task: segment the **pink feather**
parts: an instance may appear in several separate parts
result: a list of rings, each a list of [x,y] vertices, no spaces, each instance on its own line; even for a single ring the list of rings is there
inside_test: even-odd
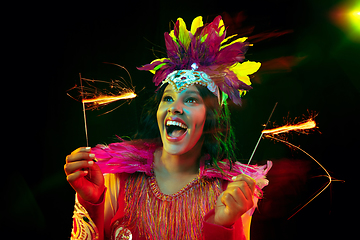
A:
[[[96,164],[99,166],[103,174],[110,173],[126,173],[143,172],[150,176],[154,175],[152,171],[154,158],[154,153],[157,148],[161,147],[161,143],[157,141],[153,141],[135,140],[137,141],[112,143],[107,146],[103,145],[98,145],[91,149],[91,153],[94,153],[97,160]],[[199,177],[219,178],[230,181],[232,177],[242,174],[245,174],[251,177],[256,181],[257,189],[256,195],[258,198],[261,194],[261,189],[268,184],[268,180],[266,180],[265,176],[272,166],[272,162],[268,161],[266,165],[261,166],[253,165],[247,165],[237,162],[232,165],[232,169],[230,171],[230,163],[227,159],[217,162],[222,171],[209,165],[208,163],[209,155],[205,155],[200,162],[200,170]]]

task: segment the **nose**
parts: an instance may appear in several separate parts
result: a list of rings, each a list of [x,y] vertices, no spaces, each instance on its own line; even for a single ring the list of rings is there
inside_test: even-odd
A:
[[[180,102],[181,101],[175,101],[169,106],[168,111],[169,113],[176,114],[183,114],[183,108]]]

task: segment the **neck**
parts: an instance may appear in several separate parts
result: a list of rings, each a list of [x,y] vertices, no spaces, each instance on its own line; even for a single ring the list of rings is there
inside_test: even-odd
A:
[[[181,155],[174,155],[170,154],[163,149],[161,149],[156,153],[154,167],[155,172],[164,176],[169,177],[182,176],[198,174],[199,170],[199,159],[201,155],[201,148],[194,147],[193,149],[186,153]]]

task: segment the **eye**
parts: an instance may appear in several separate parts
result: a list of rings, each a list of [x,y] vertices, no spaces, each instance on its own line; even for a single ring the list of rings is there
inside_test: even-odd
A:
[[[164,102],[172,102],[173,100],[174,99],[170,96],[164,96],[163,99]]]
[[[197,98],[192,97],[188,97],[190,98],[187,98],[185,102],[188,103],[198,103],[199,102]]]

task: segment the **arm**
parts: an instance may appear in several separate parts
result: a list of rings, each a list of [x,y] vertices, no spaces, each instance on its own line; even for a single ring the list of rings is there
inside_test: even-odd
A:
[[[100,202],[95,204],[88,202],[83,199],[77,194],[76,195],[74,211],[73,220],[73,228],[71,234],[71,240],[96,239],[103,239],[104,225],[104,199],[103,195],[105,195],[106,189],[105,189]]]
[[[209,212],[204,219],[203,231],[204,239],[208,240],[213,239],[239,239],[244,240],[249,239],[249,234],[251,217],[248,215],[248,211],[254,206],[253,195],[255,187],[255,181],[246,175],[240,175],[233,178],[233,182],[229,183],[226,189],[218,198],[215,209]]]
[[[93,160],[95,156],[88,147],[83,147],[77,149],[66,157],[66,163],[64,167],[64,170],[67,176],[67,180],[76,192],[75,208],[74,215],[74,226],[72,234],[72,239],[98,239],[102,240],[104,237],[104,197],[106,190],[104,183],[104,177],[99,167],[95,164]]]
[[[226,227],[218,225],[214,223],[215,211],[216,210],[211,210],[210,212],[205,215],[203,226],[203,239],[206,240],[230,240],[234,239],[239,240],[245,240],[247,239],[244,234],[244,228],[242,218],[239,218],[233,225]]]
[[[99,203],[95,204],[89,202],[84,200],[78,195],[76,196],[73,228],[72,235],[72,239],[96,239],[101,239],[99,234],[98,238],[95,232],[104,232],[104,239],[110,238],[110,232],[111,222],[117,211],[119,207],[118,204],[118,200],[120,185],[126,179],[124,174],[105,174],[104,177],[104,183],[106,188],[101,198]],[[82,232],[88,236],[88,238],[79,234]]]

